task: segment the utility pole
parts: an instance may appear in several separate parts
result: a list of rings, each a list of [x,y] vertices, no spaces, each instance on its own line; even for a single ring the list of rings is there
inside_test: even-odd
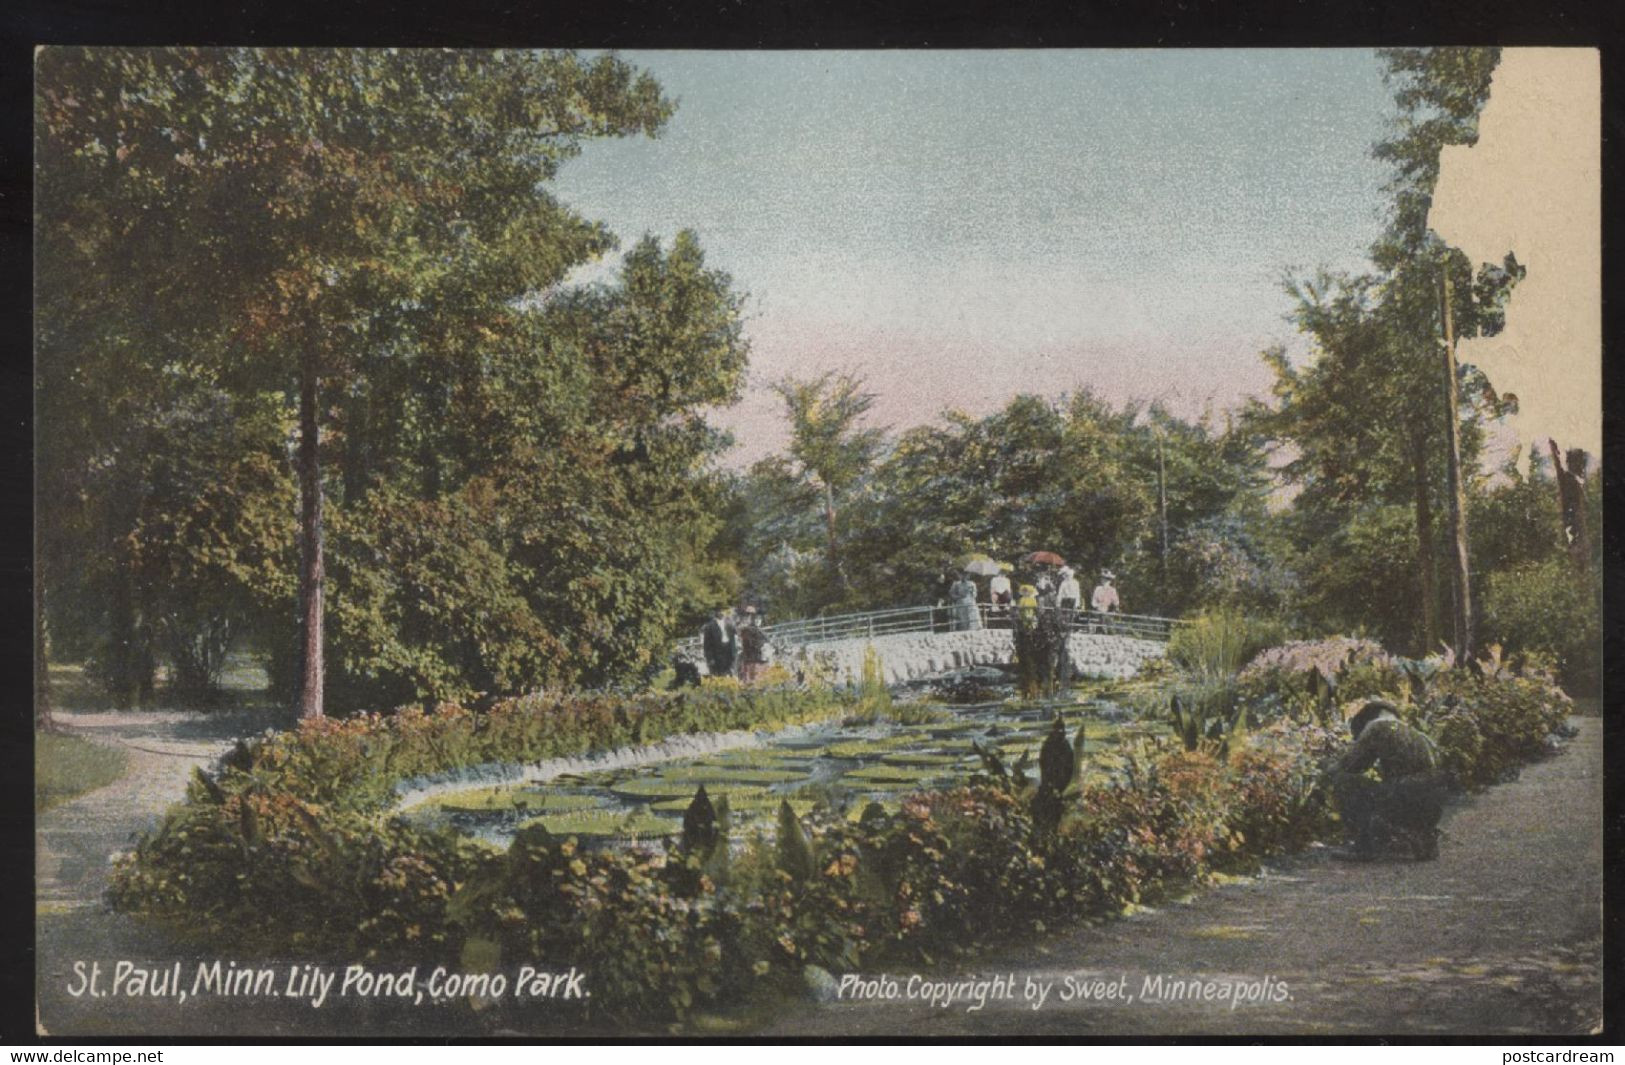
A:
[[[1465,488],[1461,464],[1459,414],[1459,395],[1449,262],[1447,256],[1443,263],[1442,294],[1442,315],[1448,408],[1447,413],[1448,454],[1447,459],[1448,487],[1452,532],[1455,594],[1454,611],[1454,651],[1457,664],[1465,664],[1473,652],[1474,640]]]

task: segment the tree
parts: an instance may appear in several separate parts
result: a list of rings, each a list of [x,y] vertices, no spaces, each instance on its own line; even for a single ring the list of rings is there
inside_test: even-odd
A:
[[[1460,379],[1455,354],[1456,337],[1494,333],[1500,328],[1499,309],[1507,290],[1521,273],[1509,255],[1505,273],[1481,277],[1475,293],[1471,265],[1458,253],[1452,255],[1426,225],[1443,146],[1476,143],[1478,116],[1488,97],[1499,48],[1382,49],[1386,80],[1394,87],[1399,113],[1396,132],[1374,148],[1373,155],[1393,167],[1388,189],[1392,199],[1389,224],[1373,250],[1373,261],[1390,275],[1396,303],[1412,327],[1410,350],[1441,350],[1440,360],[1416,359],[1423,368],[1431,361],[1444,369],[1445,453],[1454,595],[1454,647],[1458,660],[1465,660],[1473,648],[1472,585],[1467,526],[1466,481],[1457,411]],[[1469,299],[1460,318],[1452,282],[1464,266],[1469,284],[1460,291],[1486,297],[1482,311],[1476,299]],[[1437,328],[1423,330],[1415,309],[1419,302],[1438,305]],[[1420,486],[1417,491],[1419,535],[1432,538]],[[1413,465],[1420,466],[1426,458],[1420,430],[1413,427]],[[1418,299],[1420,292],[1436,293],[1434,300]],[[1430,646],[1433,636],[1430,616],[1426,624]],[[1423,389],[1420,394],[1436,394],[1435,389]],[[1428,343],[1436,336],[1443,345]]]
[[[861,599],[877,604],[915,601],[941,593],[937,582],[956,557],[973,550],[1012,560],[1038,548],[1058,551],[1082,571],[1117,561],[1153,528],[1154,480],[1129,467],[1136,455],[1135,409],[1114,409],[1086,391],[1054,401],[1031,395],[1016,396],[1001,410],[979,420],[961,412],[947,412],[941,424],[907,430],[870,477],[864,494],[856,501],[846,551],[854,571],[861,574]]]
[[[274,388],[296,397],[299,425],[301,710],[307,717],[323,714],[325,462],[322,433],[337,397],[369,396],[368,370],[409,352],[428,390],[454,379],[455,367],[504,343],[522,300],[544,292],[610,244],[610,235],[560,206],[541,188],[588,137],[657,132],[672,110],[652,79],[610,55],[587,61],[567,53],[335,50],[63,49],[41,53],[36,115],[41,254],[52,282],[82,271],[80,284],[40,284],[40,361],[64,364],[87,355],[177,366],[240,393]],[[419,396],[430,411],[441,396]]]
[[[838,596],[848,589],[848,579],[841,561],[838,527],[839,508],[846,494],[867,474],[879,453],[885,433],[884,429],[860,426],[876,397],[864,389],[864,381],[855,375],[830,371],[813,380],[785,377],[771,386],[785,403],[791,431],[788,453],[792,475],[820,495],[826,542],[826,561],[834,591]]]
[[[1301,545],[1323,545],[1368,505],[1410,503],[1416,546],[1408,564],[1416,574],[1418,620],[1413,627],[1392,619],[1372,620],[1392,640],[1406,629],[1420,654],[1439,646],[1436,511],[1450,513],[1449,551],[1459,653],[1471,644],[1472,581],[1468,563],[1465,496],[1472,490],[1481,416],[1503,409],[1474,368],[1454,366],[1452,338],[1492,334],[1502,326],[1504,299],[1522,272],[1515,260],[1475,269],[1426,229],[1427,215],[1444,145],[1472,143],[1498,54],[1495,49],[1388,49],[1382,52],[1398,109],[1394,133],[1372,150],[1391,167],[1389,224],[1370,252],[1376,273],[1361,277],[1324,275],[1289,281],[1299,327],[1316,345],[1315,363],[1293,368],[1281,352],[1266,353],[1278,376],[1270,415],[1251,409],[1256,427],[1299,452],[1282,472],[1302,489],[1294,504]]]

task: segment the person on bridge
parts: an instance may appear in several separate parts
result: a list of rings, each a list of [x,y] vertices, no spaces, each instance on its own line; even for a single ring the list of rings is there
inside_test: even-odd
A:
[[[726,607],[719,606],[714,609],[712,618],[702,629],[702,646],[709,674],[714,677],[728,676],[732,673],[737,650],[737,634]]]
[[[1056,601],[1059,608],[1069,611],[1076,610],[1082,601],[1081,587],[1071,567],[1062,567],[1059,574],[1061,579],[1056,594]]]
[[[1438,771],[1437,747],[1429,736],[1400,719],[1392,703],[1372,699],[1348,721],[1354,743],[1328,767],[1328,779],[1347,833],[1353,837],[1353,860],[1371,860],[1377,857],[1382,844],[1390,838],[1408,844],[1415,859],[1426,860],[1438,857],[1438,823],[1442,816],[1447,781]]]
[[[1020,589],[1020,597],[1016,602],[1015,614],[1018,623],[1024,626],[1031,625],[1036,622],[1038,616],[1039,602],[1037,588],[1031,584],[1023,584]]]
[[[738,633],[741,656],[740,669],[740,680],[747,685],[757,681],[767,662],[767,637],[760,625],[763,619],[754,606],[746,606],[744,610],[744,622]]]
[[[967,572],[960,574],[959,578],[949,587],[949,598],[951,609],[951,630],[956,631],[980,630],[981,626],[977,600],[977,589],[971,574]]]
[[[1000,613],[1004,612],[1013,600],[1011,579],[1002,570],[991,578],[988,587],[990,604]]]
[[[1114,585],[1115,575],[1108,569],[1102,571],[1099,582],[1091,593],[1090,608],[1097,613],[1120,612],[1121,606],[1118,592]]]

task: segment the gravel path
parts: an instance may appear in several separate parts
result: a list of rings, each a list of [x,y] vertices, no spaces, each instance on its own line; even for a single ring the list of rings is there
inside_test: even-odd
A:
[[[927,1037],[1047,1035],[1585,1033],[1601,1023],[1602,907],[1602,722],[1581,717],[1578,735],[1562,754],[1525,768],[1520,779],[1458,803],[1448,813],[1438,862],[1347,863],[1331,860],[1324,847],[1280,864],[1268,874],[1197,894],[1187,902],[1053,938],[1042,951],[1031,945],[986,956],[959,977],[1014,974],[1015,1001],[992,1000],[978,1012],[898,1002],[842,1002],[796,1011],[760,1034],[779,1036],[897,1034]],[[1289,1000],[1231,1007],[1227,1001],[1146,1000],[1145,981],[1161,974],[1165,980],[1230,981],[1288,988]],[[1058,1001],[1068,975],[1078,982],[1123,982],[1135,1001]],[[1023,999],[1028,978],[1055,988],[1043,1008],[1033,1011]]]
[[[264,729],[267,718],[239,713],[202,714],[176,711],[75,713],[57,711],[55,722],[71,734],[126,751],[129,768],[119,780],[46,811],[35,818],[37,1014],[42,1031],[60,1034],[111,1034],[132,1031],[130,1015],[89,1007],[65,994],[74,961],[175,956],[175,952],[154,932],[109,911],[103,899],[113,855],[132,846],[138,836],[156,825],[169,806],[182,798],[193,767],[209,767],[240,737]]]

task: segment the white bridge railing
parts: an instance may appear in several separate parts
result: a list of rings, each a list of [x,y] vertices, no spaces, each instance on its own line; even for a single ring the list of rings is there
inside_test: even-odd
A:
[[[838,641],[905,633],[946,633],[954,630],[952,606],[913,606],[792,620],[762,626],[771,644],[782,650]],[[1072,631],[1121,635],[1167,643],[1175,627],[1186,623],[1182,619],[1076,609],[1040,607],[1039,610],[1058,610]],[[979,602],[978,609],[982,628],[1007,629],[1012,627],[1015,606],[1001,607]],[[698,660],[702,658],[702,639],[697,635],[677,641],[676,652]]]

